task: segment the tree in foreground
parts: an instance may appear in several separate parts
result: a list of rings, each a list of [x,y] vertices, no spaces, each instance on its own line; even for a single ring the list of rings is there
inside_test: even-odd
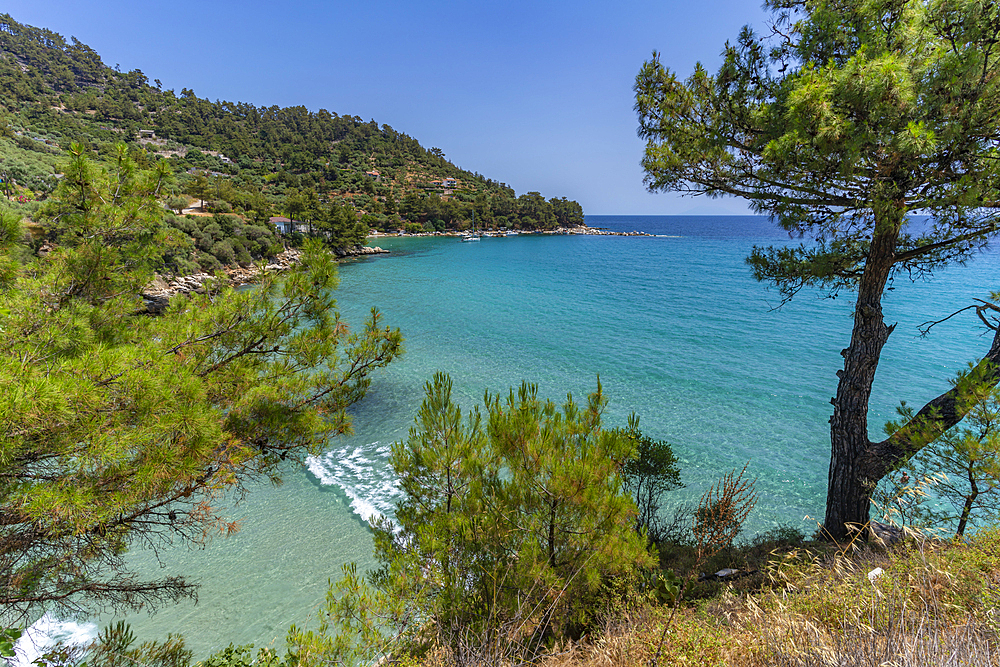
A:
[[[363,397],[374,372],[401,353],[400,333],[383,326],[376,311],[360,332],[350,334],[335,309],[336,263],[318,246],[307,247],[302,263],[280,279],[266,273],[257,289],[236,292],[219,281],[201,295],[175,299],[163,317],[148,316],[139,295],[157,263],[163,206],[157,202],[170,170],[137,171],[122,145],[110,172],[96,165],[76,146],[52,204],[46,211],[46,225],[59,234],[59,246],[46,256],[20,266],[6,255],[0,270],[0,438],[0,625],[14,625],[39,608],[136,607],[192,595],[195,587],[181,578],[144,581],[128,568],[125,553],[136,546],[156,548],[172,542],[198,543],[236,528],[225,518],[224,507],[261,480],[279,481],[285,459],[300,459],[351,426],[345,409]],[[18,223],[5,217],[0,240],[8,252],[16,249]]]
[[[394,444],[392,462],[403,492],[394,523],[385,522],[375,530],[375,554],[381,565],[368,589],[351,568],[329,597],[328,612],[369,648],[368,660],[385,653],[419,653],[433,646],[445,647],[457,657],[476,658],[491,664],[531,654],[553,638],[578,635],[592,623],[611,587],[640,568],[654,565],[642,538],[633,528],[635,506],[621,486],[620,463],[631,455],[633,445],[617,431],[600,428],[605,401],[599,386],[582,407],[569,397],[561,407],[538,398],[535,387],[525,384],[505,397],[486,395],[484,416],[474,409],[465,417],[451,398],[451,379],[439,372],[427,386],[425,399],[407,441]],[[294,647],[317,646],[306,634],[293,632],[289,643]],[[331,655],[342,655],[343,644],[330,641],[325,650]]]
[[[928,444],[922,448],[903,467],[901,473],[907,481],[901,487],[916,493],[914,513],[919,522],[931,529],[944,527],[954,529],[956,536],[963,536],[969,526],[992,525],[1000,513],[1000,388],[978,377],[985,371],[981,367],[962,372],[954,382],[967,388],[957,398],[967,412],[965,420],[939,436],[933,424],[928,430]],[[898,410],[903,422],[913,423],[913,410],[903,403]],[[900,421],[886,424],[887,433],[892,433],[900,427]]]
[[[791,233],[811,236],[816,242],[794,248],[757,248],[748,260],[757,278],[775,284],[787,300],[806,285],[857,292],[853,330],[846,348],[831,419],[831,450],[825,528],[834,539],[847,537],[850,526],[864,526],[869,519],[871,493],[880,479],[919,450],[923,443],[917,432],[931,424],[941,434],[964,416],[957,385],[916,412],[921,429],[905,424],[884,441],[870,441],[867,421],[870,395],[881,352],[895,326],[883,322],[882,296],[888,282],[898,275],[921,275],[952,262],[964,262],[996,236],[1000,159],[1000,4],[967,0],[888,0],[871,3],[854,0],[771,0],[767,4],[774,18],[770,33],[762,37],[745,27],[735,44],[726,44],[723,64],[714,76],[700,65],[682,82],[654,56],[639,72],[635,86],[640,135],[648,141],[643,162],[650,190],[744,197],[756,213],[768,214]],[[997,383],[1000,358],[1000,326],[982,362],[988,382]],[[911,231],[906,224],[910,212],[930,216],[926,227]]]

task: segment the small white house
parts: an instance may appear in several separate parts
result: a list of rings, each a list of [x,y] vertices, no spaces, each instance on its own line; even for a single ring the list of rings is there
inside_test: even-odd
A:
[[[291,234],[293,227],[293,221],[287,217],[279,216],[273,216],[269,218],[269,222],[275,227],[280,234]]]

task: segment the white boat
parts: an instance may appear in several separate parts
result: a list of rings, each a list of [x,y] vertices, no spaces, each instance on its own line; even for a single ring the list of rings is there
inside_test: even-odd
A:
[[[461,238],[461,242],[476,242],[480,241],[480,236],[476,234],[475,227],[475,213],[473,209],[472,230],[472,234],[463,234]]]

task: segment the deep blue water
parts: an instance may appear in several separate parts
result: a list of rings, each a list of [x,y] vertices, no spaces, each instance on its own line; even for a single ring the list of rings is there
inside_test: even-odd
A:
[[[605,418],[609,426],[623,425],[632,410],[640,415],[642,431],[673,444],[687,487],[670,495],[668,504],[696,499],[720,474],[748,463],[761,498],[747,528],[754,532],[785,523],[811,531],[822,514],[828,463],[828,420],[843,348],[850,339],[852,294],[833,299],[805,291],[778,310],[779,294],[752,279],[744,260],[753,245],[798,243],[764,218],[749,217],[588,216],[588,225],[620,231],[645,230],[655,237],[524,235],[463,244],[452,238],[384,238],[373,241],[393,254],[342,264],[339,303],[345,319],[358,325],[372,306],[380,307],[387,323],[403,329],[407,354],[376,378],[365,401],[353,410],[355,434],[331,443],[328,454],[311,461],[307,469],[291,469],[284,487],[260,489],[236,513],[244,519],[242,533],[195,552],[180,549],[163,554],[163,571],[146,555],[151,574],[186,573],[204,581],[199,603],[129,618],[142,637],[183,631],[199,655],[229,643],[281,641],[289,624],[307,622],[323,598],[327,582],[347,559],[371,565],[371,545],[363,519],[375,512],[391,513],[396,486],[386,463],[390,443],[405,438],[422,398],[422,387],[438,369],[452,374],[457,401],[466,409],[481,402],[484,391],[503,392],[525,380],[538,383],[540,395],[561,401],[569,391],[581,398],[595,388],[598,376],[610,401]],[[918,405],[945,390],[955,372],[985,352],[989,344],[972,315],[955,318],[920,339],[916,325],[943,316],[996,288],[998,255],[989,253],[923,281],[896,280],[884,303],[887,321],[899,323],[884,352],[871,405],[871,434],[876,437],[900,400]]]

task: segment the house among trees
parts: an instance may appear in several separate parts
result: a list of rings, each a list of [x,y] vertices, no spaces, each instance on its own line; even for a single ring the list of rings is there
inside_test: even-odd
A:
[[[292,232],[294,223],[291,219],[281,216],[273,216],[269,218],[270,224],[274,226],[280,234],[286,235]]]
[[[366,171],[364,175],[376,181],[381,181],[381,174],[376,169],[371,171]]]

